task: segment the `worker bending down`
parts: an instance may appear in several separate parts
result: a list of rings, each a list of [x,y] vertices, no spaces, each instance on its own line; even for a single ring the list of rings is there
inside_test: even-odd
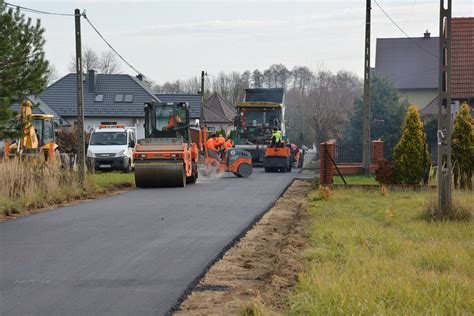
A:
[[[219,159],[218,143],[216,134],[212,134],[210,138],[206,141],[206,146],[208,153],[209,157]]]
[[[279,131],[275,126],[273,129],[271,140],[271,147],[280,147],[282,140],[282,136],[281,131]]]
[[[227,150],[233,147],[233,145],[234,145],[232,140],[230,138],[224,143],[224,147],[226,151]]]

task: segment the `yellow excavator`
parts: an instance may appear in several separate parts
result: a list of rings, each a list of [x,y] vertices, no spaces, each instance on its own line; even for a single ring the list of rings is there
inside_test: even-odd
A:
[[[23,158],[30,158],[43,160],[53,160],[58,154],[58,146],[55,139],[55,131],[54,116],[49,114],[33,114],[32,104],[29,100],[25,100],[21,105],[21,111],[17,117],[17,121],[22,128],[21,133],[15,143],[11,144],[5,141],[5,160],[16,156]]]

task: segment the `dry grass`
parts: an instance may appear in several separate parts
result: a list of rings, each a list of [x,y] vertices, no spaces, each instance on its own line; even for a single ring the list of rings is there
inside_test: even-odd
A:
[[[17,159],[13,159],[5,162],[0,162],[0,217],[23,214],[31,210],[49,207],[79,199],[93,196],[99,193],[103,193],[114,189],[133,186],[133,174],[112,173],[106,174],[96,174],[88,175],[85,188],[81,188],[79,184],[77,172],[67,169],[61,167],[59,163],[54,161],[49,163],[21,161]]]
[[[308,248],[304,253],[307,269],[300,275],[297,288],[290,297],[288,315],[410,315],[419,314],[442,315],[470,315],[474,310],[474,266],[472,262],[474,255],[474,226],[472,222],[428,222],[420,218],[425,202],[430,196],[430,192],[408,192],[392,191],[388,197],[377,191],[353,190],[335,190],[330,200],[311,199],[310,211],[313,217]],[[470,192],[456,192],[454,198],[468,205],[474,205],[474,195]],[[320,194],[315,190],[313,197]]]
[[[46,207],[50,205],[80,198],[84,193],[80,187],[76,175],[73,171],[63,170],[57,162],[46,163],[21,161],[17,159],[13,159],[6,162],[0,163],[0,215],[8,216],[21,213],[26,210]]]
[[[473,218],[474,214],[474,205],[470,204],[463,200],[454,198],[452,202],[452,208],[451,212],[439,212],[437,196],[433,195],[428,198],[423,210],[421,217],[428,221],[469,221]]]

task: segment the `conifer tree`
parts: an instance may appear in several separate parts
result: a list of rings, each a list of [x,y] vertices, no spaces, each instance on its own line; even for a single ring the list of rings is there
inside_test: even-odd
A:
[[[395,171],[397,180],[401,183],[406,184],[420,184],[425,178],[431,164],[431,160],[428,151],[426,140],[426,135],[423,129],[423,125],[420,119],[418,110],[415,105],[410,105],[403,125],[402,135],[398,143],[394,148],[393,155],[395,162]]]
[[[465,102],[461,107],[460,112],[455,116],[454,127],[452,137],[452,156],[455,188],[459,185],[461,189],[467,188],[472,189],[472,171],[474,167],[474,133],[473,120],[470,113],[470,106]]]
[[[44,89],[47,83],[48,67],[48,62],[46,61],[43,48],[45,41],[43,37],[44,30],[41,26],[40,19],[33,23],[31,18],[26,18],[19,9],[14,10],[7,7],[3,0],[0,0],[0,137],[8,122],[12,117],[13,113],[10,109],[10,105],[15,102],[21,102],[27,95],[38,94]]]

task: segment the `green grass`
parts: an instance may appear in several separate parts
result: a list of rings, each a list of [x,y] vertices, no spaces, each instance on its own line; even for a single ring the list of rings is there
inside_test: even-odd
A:
[[[123,187],[130,187],[134,186],[134,172],[129,173],[117,172],[99,172],[91,175],[93,183],[101,190],[107,190],[112,188]]]
[[[361,175],[354,175],[352,176],[344,176],[344,178],[349,185],[377,185],[378,183],[373,176],[369,177]],[[341,177],[336,173],[334,176],[334,184],[344,184],[344,183]]]
[[[313,221],[309,229],[309,245],[303,256],[307,264],[307,271],[300,276],[295,292],[289,297],[289,315],[358,315],[363,314],[398,315],[431,314],[449,315],[472,314],[474,309],[474,222],[427,222],[421,219],[424,203],[435,193],[421,192],[391,192],[387,197],[378,192],[342,189],[333,191],[333,195],[327,200],[321,199],[316,191],[310,198],[310,211]],[[474,194],[455,192],[454,198],[462,200],[473,209]]]

